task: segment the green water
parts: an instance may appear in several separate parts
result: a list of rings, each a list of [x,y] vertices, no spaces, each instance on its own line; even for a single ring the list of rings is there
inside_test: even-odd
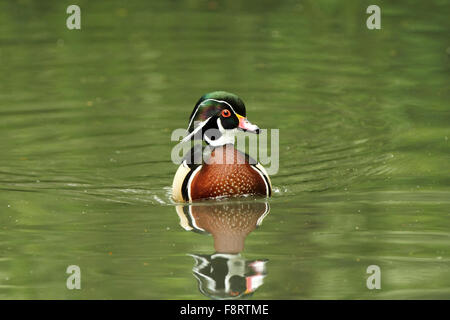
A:
[[[197,99],[208,91],[225,90],[238,94],[246,102],[248,118],[260,127],[280,129],[280,171],[271,177],[275,192],[267,205],[271,209],[258,227],[245,237],[245,246],[239,257],[240,262],[265,261],[263,282],[248,299],[450,299],[450,184],[449,167],[450,108],[449,104],[450,6],[448,1],[377,2],[382,8],[382,30],[368,30],[365,24],[368,1],[335,2],[331,1],[169,1],[165,2],[77,1],[82,11],[82,30],[67,30],[65,9],[72,1],[0,1],[0,298],[5,299],[209,299],[200,290],[193,272],[195,261],[191,255],[212,256],[215,252],[213,236],[184,230],[169,192],[176,166],[169,158],[175,143],[169,140],[173,129],[187,127],[188,118]],[[81,270],[81,290],[66,289],[66,267],[77,264]],[[368,265],[379,265],[381,272],[381,290],[369,290],[366,285]],[[248,198],[244,202],[230,201],[241,213],[266,203]],[[209,203],[212,209],[230,215],[229,205]]]

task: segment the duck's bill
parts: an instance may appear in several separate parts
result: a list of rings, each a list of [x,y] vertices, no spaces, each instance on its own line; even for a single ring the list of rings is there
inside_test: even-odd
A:
[[[243,131],[259,134],[260,129],[259,128],[259,127],[253,124],[246,118],[238,115],[239,122],[238,129],[239,129]]]

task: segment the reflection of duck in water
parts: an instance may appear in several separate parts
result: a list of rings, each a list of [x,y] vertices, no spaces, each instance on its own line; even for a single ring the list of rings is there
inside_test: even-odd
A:
[[[263,284],[263,280],[266,275],[266,265],[267,260],[260,260],[250,261],[246,260],[238,254],[221,254],[217,253],[212,255],[191,255],[195,260],[196,264],[193,269],[193,275],[197,278],[200,292],[206,296],[215,299],[236,299],[243,298],[252,294],[257,288]]]
[[[258,134],[260,129],[248,121],[246,117],[246,110],[243,101],[236,95],[222,91],[217,91],[203,95],[197,103],[190,117],[188,129],[189,133],[182,141],[188,141],[196,139],[204,141],[209,145],[203,150],[202,145],[196,145],[185,156],[175,175],[173,182],[173,197],[176,201],[185,202],[206,198],[225,197],[245,195],[249,194],[267,196],[271,195],[271,182],[264,167],[246,154],[239,151],[234,147],[235,137],[238,130],[246,131]],[[209,152],[209,156],[204,160],[202,155]]]
[[[262,223],[263,219],[269,212],[269,204],[262,202],[246,202],[241,203],[205,204],[183,206],[177,206],[177,212],[180,218],[180,224],[186,230],[213,235],[216,253],[209,255],[203,255],[191,254],[196,263],[192,271],[198,281],[200,293],[215,299],[235,299],[244,297],[253,293],[257,288],[263,284],[263,280],[266,275],[266,259],[249,261],[239,254],[243,250],[246,236]]]

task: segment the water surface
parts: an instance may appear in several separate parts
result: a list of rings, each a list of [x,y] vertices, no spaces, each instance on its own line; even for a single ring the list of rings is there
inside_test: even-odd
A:
[[[82,9],[82,30],[72,32],[65,27],[66,7],[62,1],[1,1],[0,7],[0,298],[127,299],[195,299],[224,298],[199,289],[197,256],[211,262],[223,251],[242,265],[245,276],[259,275],[252,292],[242,298],[271,299],[450,299],[449,87],[449,4],[445,1],[382,3],[382,30],[371,31],[365,27],[367,0],[344,4],[324,1],[183,1],[161,3],[112,1],[77,1]],[[272,179],[275,191],[271,200],[248,199],[209,203],[202,210],[216,212],[220,219],[212,221],[205,232],[182,227],[176,205],[170,199],[170,186],[177,167],[169,159],[175,143],[169,140],[173,129],[186,127],[191,110],[202,93],[222,89],[238,94],[246,102],[248,118],[262,128],[280,129],[280,170]],[[79,265],[82,273],[82,290],[67,290],[65,272],[68,265]],[[382,290],[367,290],[368,265],[379,265],[382,275]],[[216,247],[216,230],[239,239],[234,247]],[[226,297],[241,298],[238,288]],[[259,210],[268,205],[268,213]]]

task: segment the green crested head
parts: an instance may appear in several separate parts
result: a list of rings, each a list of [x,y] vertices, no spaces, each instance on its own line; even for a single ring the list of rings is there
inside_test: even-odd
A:
[[[246,117],[246,111],[244,102],[235,94],[224,91],[215,91],[206,94],[201,97],[196,104],[191,114],[189,121],[189,125],[188,129],[191,133],[193,129],[194,131],[195,123],[204,121],[213,116],[219,115],[222,110],[227,109],[231,109],[237,114],[243,117]]]
[[[182,140],[185,141],[192,139],[201,139],[214,146],[222,145],[228,143],[234,143],[234,134],[237,129],[258,134],[260,129],[248,121],[246,117],[246,111],[244,103],[237,95],[223,91],[216,91],[205,94],[201,97],[196,104],[189,120],[188,130],[189,134]]]

